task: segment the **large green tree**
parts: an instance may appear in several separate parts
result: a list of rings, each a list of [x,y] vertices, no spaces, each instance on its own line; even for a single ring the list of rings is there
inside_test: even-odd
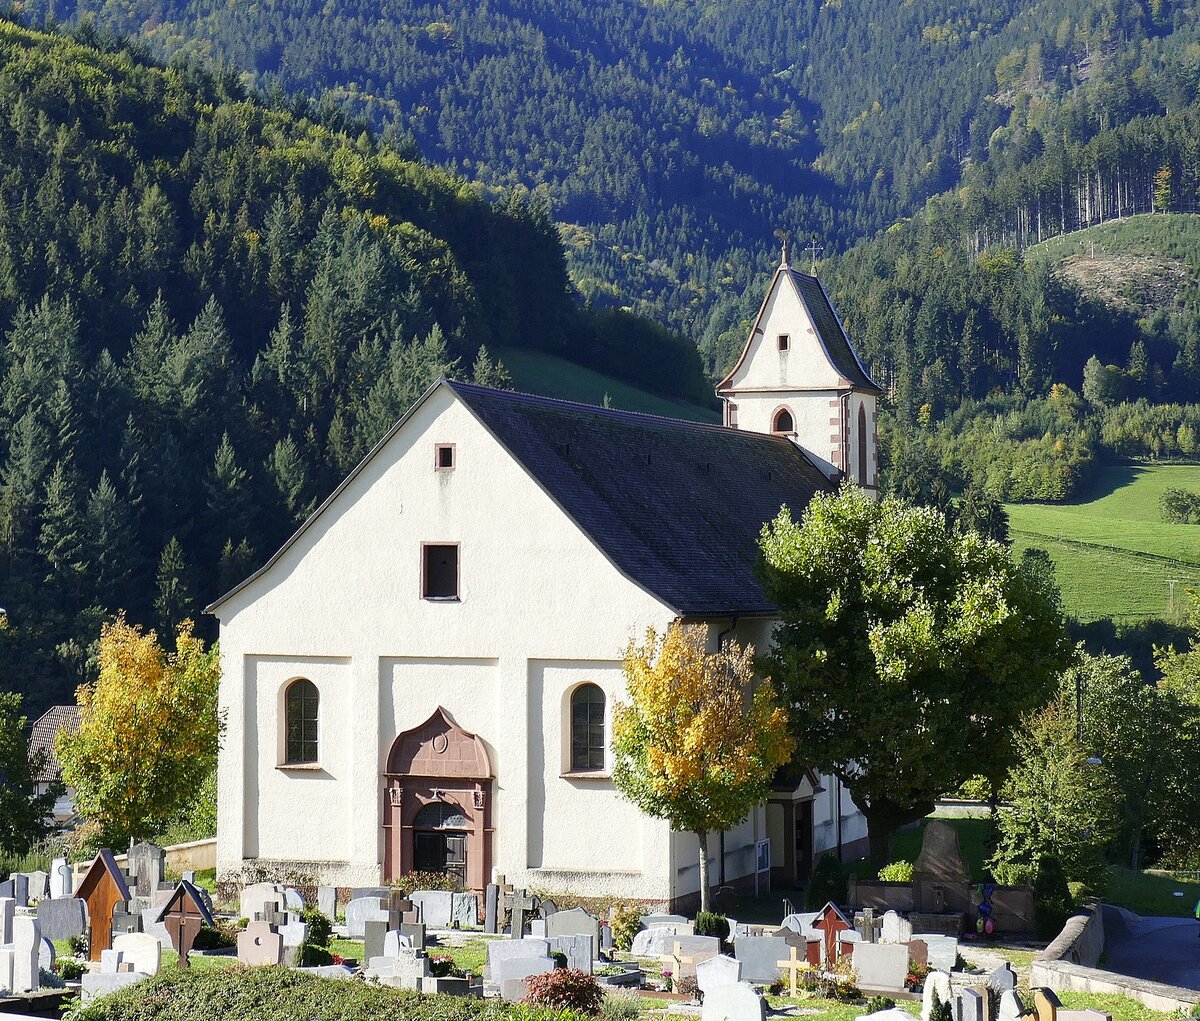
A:
[[[45,793],[38,795],[36,791],[36,777],[44,765],[44,751],[30,759],[26,731],[27,719],[21,712],[22,700],[20,694],[0,691],[0,851],[15,854],[24,854],[33,843],[48,832],[50,815],[55,801],[63,789],[60,783],[51,784]],[[0,629],[4,628],[4,617],[0,614]]]
[[[763,530],[764,580],[783,617],[775,648],[762,661],[789,708],[792,729],[805,761],[842,779],[867,818],[873,865],[887,865],[894,830],[931,812],[935,798],[977,773],[999,781],[1014,758],[1013,732],[1022,714],[1046,702],[1071,654],[1056,590],[1043,573],[1014,564],[1008,549],[996,541],[951,527],[942,513],[892,497],[878,503],[857,487],[845,487],[835,495],[817,495],[797,523],[786,508]]]

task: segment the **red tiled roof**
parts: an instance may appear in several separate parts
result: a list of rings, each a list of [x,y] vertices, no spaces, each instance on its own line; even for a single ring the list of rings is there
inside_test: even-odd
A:
[[[75,705],[52,706],[32,725],[28,747],[29,756],[31,760],[40,752],[46,753],[41,767],[35,779],[39,782],[48,782],[60,778],[61,771],[54,750],[54,743],[56,736],[61,729],[73,734],[77,731],[81,719],[79,707]]]

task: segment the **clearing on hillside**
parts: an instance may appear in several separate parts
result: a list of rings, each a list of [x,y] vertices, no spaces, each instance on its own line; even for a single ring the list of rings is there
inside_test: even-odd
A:
[[[1200,588],[1200,525],[1178,525],[1162,522],[1159,507],[1160,494],[1170,486],[1200,492],[1200,465],[1126,465],[1101,468],[1092,483],[1076,502],[1063,505],[1022,504],[1008,506],[1014,552],[1019,555],[1026,548],[1041,547],[1051,555],[1067,612],[1084,622],[1104,617],[1133,621],[1151,618],[1177,618],[1185,602],[1187,587]]]

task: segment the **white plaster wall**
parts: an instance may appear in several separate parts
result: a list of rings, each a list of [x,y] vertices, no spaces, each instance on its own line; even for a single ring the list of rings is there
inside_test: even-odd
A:
[[[532,676],[544,686],[571,683],[581,670],[600,669],[608,680],[627,641],[651,624],[663,628],[673,616],[669,608],[622,576],[508,455],[446,387],[436,391],[267,572],[221,605],[222,705],[229,723],[219,763],[218,868],[237,869],[248,856],[328,861],[321,878],[341,883],[377,882],[382,854],[382,771],[395,734],[423,722],[439,703],[488,743],[500,781],[495,797],[493,863],[514,879],[530,868],[530,817],[576,820],[604,838],[553,846],[555,863],[544,839],[539,858],[554,866],[637,873],[655,896],[668,896],[669,868],[643,874],[646,840],[666,846],[665,825],[627,829],[628,813],[614,790],[548,781],[546,762],[530,764],[530,722],[545,724],[545,698],[558,702],[560,692],[542,690],[540,702],[530,697]],[[309,661],[337,661],[322,682],[321,778],[278,769],[267,749],[278,747],[278,719],[269,715],[276,686]],[[431,602],[420,598],[420,543],[459,542],[461,602]],[[456,469],[445,474],[433,471],[434,443],[456,443]]]

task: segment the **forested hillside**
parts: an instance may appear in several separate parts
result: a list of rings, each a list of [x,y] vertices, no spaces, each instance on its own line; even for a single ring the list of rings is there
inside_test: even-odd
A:
[[[929,0],[913,4],[832,0],[644,3],[639,0],[403,1],[324,5],[305,0],[236,5],[205,0],[29,0],[24,7],[33,17],[94,17],[105,26],[142,37],[161,54],[224,60],[266,86],[316,96],[410,137],[429,160],[455,165],[480,181],[545,188],[567,232],[573,274],[586,296],[643,309],[696,335],[705,331],[720,303],[759,284],[776,226],[820,236],[826,256],[893,223],[968,176],[965,222],[976,250],[1011,236],[1034,237],[1087,220],[1148,207],[1164,160],[1175,170],[1169,201],[1187,206],[1195,201],[1194,164],[1180,148],[1200,69],[1195,3],[1187,0],[1041,0]],[[1163,126],[1138,120],[1168,114],[1183,118]]]
[[[66,696],[85,675],[101,620],[124,607],[136,621],[170,627],[258,565],[439,374],[504,384],[504,375],[481,344],[540,349],[624,368],[630,380],[661,371],[667,392],[695,401],[710,400],[694,348],[657,325],[620,312],[587,313],[572,298],[556,229],[543,206],[506,195],[493,204],[460,178],[418,163],[330,111],[317,115],[300,102],[271,106],[243,93],[229,77],[154,65],[121,46],[36,32],[0,19],[0,606],[0,688],[35,693],[31,711]]]

